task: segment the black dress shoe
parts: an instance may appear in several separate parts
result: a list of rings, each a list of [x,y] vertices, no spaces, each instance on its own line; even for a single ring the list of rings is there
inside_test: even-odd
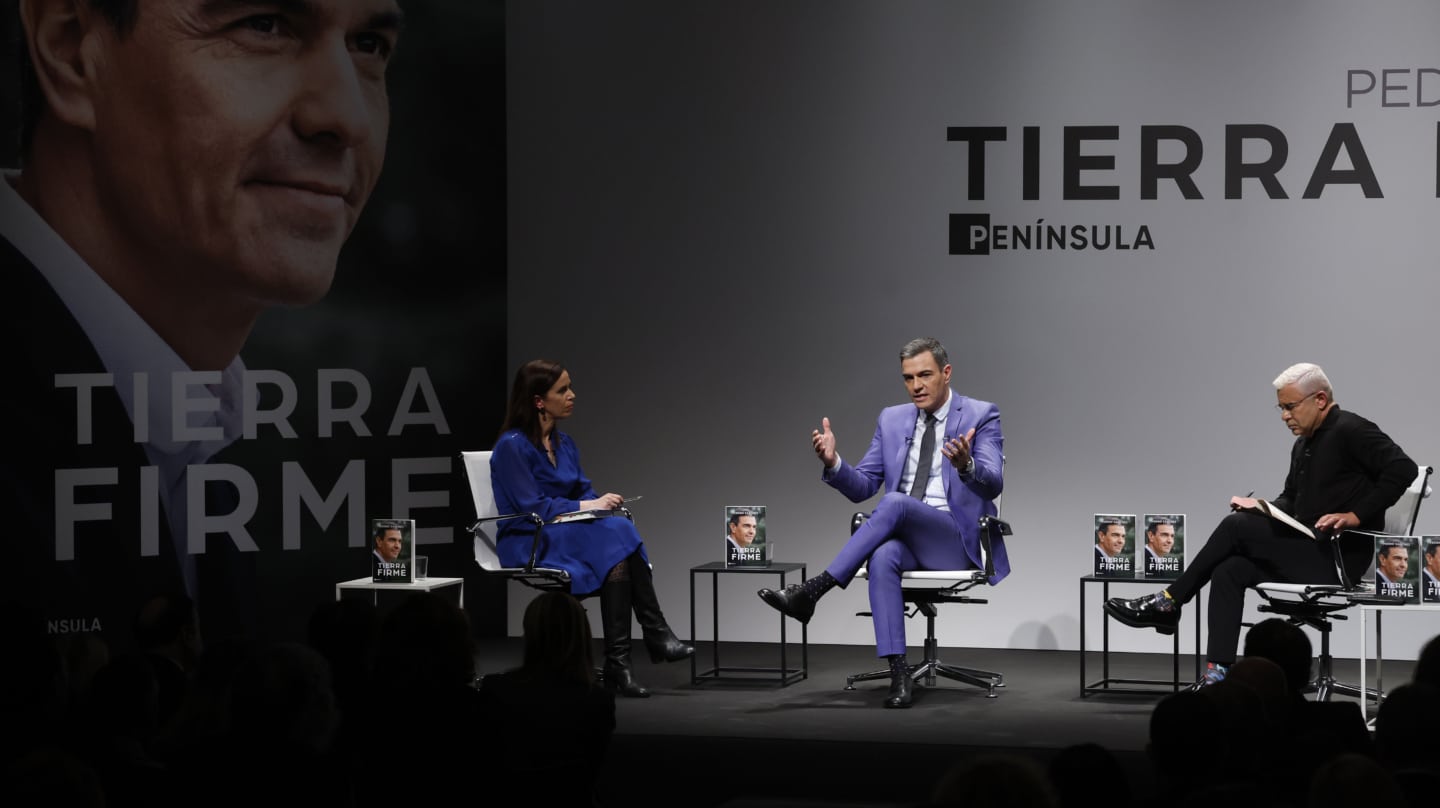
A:
[[[815,600],[803,591],[800,585],[792,584],[781,590],[760,589],[757,594],[769,605],[806,625],[815,611]]]
[[[1104,603],[1104,612],[1127,626],[1142,628],[1154,628],[1157,632],[1167,635],[1174,634],[1178,626],[1180,615],[1180,606],[1161,592],[1132,599],[1112,598]]]
[[[890,688],[884,703],[885,708],[907,708],[911,706],[913,699],[913,692],[914,684],[913,680],[908,673],[892,673]]]

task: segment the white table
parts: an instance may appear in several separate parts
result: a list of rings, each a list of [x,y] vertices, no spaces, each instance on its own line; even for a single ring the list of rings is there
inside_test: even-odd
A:
[[[1375,638],[1376,652],[1376,691],[1380,694],[1376,701],[1377,712],[1380,703],[1383,699],[1383,687],[1382,668],[1383,664],[1382,623],[1383,612],[1389,610],[1432,614],[1440,612],[1440,604],[1370,604],[1360,603],[1360,678],[1359,685],[1362,693],[1366,692],[1366,679],[1368,658],[1367,632],[1368,612],[1374,612],[1376,624]],[[1359,702],[1369,724],[1371,720],[1368,709],[1369,699],[1362,698]]]
[[[431,577],[410,582],[375,582],[369,576],[335,584],[335,596],[337,601],[341,599],[344,590],[369,590],[378,607],[379,592],[393,590],[415,592],[428,592],[452,586],[458,587],[459,605],[463,609],[463,578]]]

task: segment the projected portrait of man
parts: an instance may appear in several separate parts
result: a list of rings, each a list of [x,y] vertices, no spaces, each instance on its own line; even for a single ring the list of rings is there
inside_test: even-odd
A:
[[[24,424],[35,448],[0,460],[7,483],[0,507],[27,520],[12,547],[47,614],[82,622],[86,630],[122,630],[141,597],[179,583],[195,598],[201,618],[231,611],[220,599],[242,597],[243,583],[232,579],[255,544],[242,527],[254,505],[249,480],[213,458],[243,434],[244,367],[239,354],[258,318],[271,307],[313,304],[329,291],[339,255],[381,173],[389,122],[386,65],[397,44],[402,12],[393,0],[319,0],[271,5],[153,0],[20,0],[21,46],[24,55],[21,166],[0,181],[0,268],[13,315],[5,321],[19,393],[7,397],[7,424]]]

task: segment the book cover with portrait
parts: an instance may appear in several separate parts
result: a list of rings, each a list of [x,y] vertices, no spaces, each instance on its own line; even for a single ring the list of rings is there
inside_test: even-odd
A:
[[[1135,514],[1094,514],[1092,548],[1094,559],[1094,576],[1101,577],[1136,578],[1136,547],[1135,534],[1137,518]]]
[[[770,565],[772,545],[766,540],[765,515],[766,507],[762,505],[747,506],[731,505],[724,508],[725,524],[725,560],[727,566],[766,566]]]
[[[1142,546],[1137,555],[1143,560],[1138,566],[1138,577],[1154,579],[1174,579],[1179,577],[1185,569],[1185,514],[1145,514],[1143,518]]]
[[[1406,603],[1420,603],[1420,537],[1387,535],[1374,537],[1375,559],[1373,581],[1376,595],[1393,598]]]
[[[416,524],[414,519],[380,518],[371,518],[369,533],[373,582],[413,582],[415,578],[415,546]]]
[[[1421,602],[1440,604],[1440,535],[1427,535],[1421,537],[1421,553],[1420,564]]]

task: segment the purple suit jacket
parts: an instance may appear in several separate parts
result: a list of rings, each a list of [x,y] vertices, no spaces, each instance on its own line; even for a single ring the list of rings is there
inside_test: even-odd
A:
[[[1003,491],[1003,437],[998,409],[993,403],[952,394],[947,406],[951,408],[946,423],[944,439],[955,438],[972,428],[976,430],[971,452],[976,466],[970,480],[963,480],[950,462],[941,462],[944,487],[952,519],[967,554],[977,569],[984,567],[979,540],[979,517],[997,514],[995,500]],[[822,479],[854,502],[860,502],[880,491],[898,491],[917,417],[916,407],[909,403],[885,408],[880,414],[870,446],[863,458],[853,466],[843,460],[833,472],[822,472]],[[990,583],[995,584],[1009,574],[1010,568],[1003,538],[994,535],[992,546],[995,574]]]

